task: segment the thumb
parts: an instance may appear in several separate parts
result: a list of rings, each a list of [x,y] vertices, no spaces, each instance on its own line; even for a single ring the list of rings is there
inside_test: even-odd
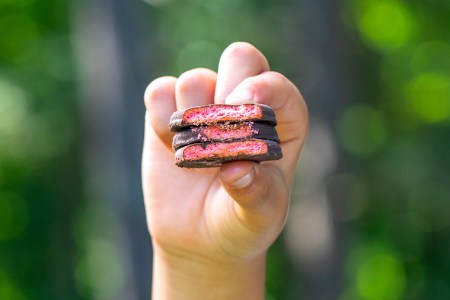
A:
[[[267,164],[260,164],[249,161],[238,161],[225,164],[220,168],[219,178],[224,188],[232,199],[235,201],[235,210],[238,218],[249,228],[256,232],[266,231],[268,230],[278,234],[284,224],[288,208],[288,201],[289,195],[282,179],[281,173]]]
[[[223,165],[220,170],[219,178],[223,186],[234,201],[244,208],[250,209],[254,209],[264,204],[269,185],[268,186],[269,179],[269,175],[265,169],[260,164],[249,161],[239,161],[235,162],[231,162]]]

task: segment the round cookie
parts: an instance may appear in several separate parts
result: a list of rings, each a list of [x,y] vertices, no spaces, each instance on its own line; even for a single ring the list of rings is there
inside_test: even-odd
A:
[[[250,121],[266,123],[276,126],[276,121],[275,114],[269,106],[261,104],[245,104],[237,105],[215,104],[193,107],[175,112],[171,117],[169,125],[169,129],[172,131],[179,131],[186,127],[206,125],[222,122],[239,122]]]
[[[264,123],[257,123],[250,121],[249,122],[233,123],[218,123],[207,126],[199,126],[187,128],[176,133],[174,136],[172,145],[174,150],[175,150],[193,143],[224,142],[236,140],[253,139],[260,139],[271,140],[279,142],[278,134],[274,126]]]
[[[179,149],[175,152],[176,166],[190,168],[201,168],[216,167],[231,161],[246,160],[258,162],[272,160],[277,160],[282,158],[282,152],[279,143],[270,140],[254,139],[248,140],[211,143],[197,143],[189,145]]]

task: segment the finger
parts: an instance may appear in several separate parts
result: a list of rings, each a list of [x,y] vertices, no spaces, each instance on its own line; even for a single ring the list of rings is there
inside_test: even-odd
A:
[[[275,112],[278,123],[276,127],[279,137],[284,156],[281,160],[274,163],[280,166],[284,173],[290,178],[294,173],[300,151],[305,141],[309,124],[307,107],[302,96],[296,87],[285,77],[280,73],[268,71],[256,76],[250,77],[242,81],[232,92],[226,99],[226,104],[258,103],[265,104],[271,107]]]
[[[150,125],[165,147],[171,150],[171,146],[173,137],[173,133],[170,132],[168,126],[171,115],[176,111],[175,88],[177,79],[174,77],[167,77],[169,76],[159,78],[150,83],[145,92],[144,96],[144,100],[146,108],[146,121]]]
[[[277,72],[269,71],[258,75],[244,79],[232,92],[226,99],[226,104],[258,103],[268,105],[275,111],[278,124],[289,130],[282,130],[285,134],[282,142],[298,137],[300,133],[306,133],[307,127],[308,115],[305,101],[295,85],[284,76]],[[278,128],[279,132],[282,129]]]
[[[242,161],[224,164],[220,169],[219,178],[223,186],[227,192],[235,202],[235,210],[240,220],[244,222],[246,226],[255,231],[264,230],[268,227],[271,227],[278,222],[281,228],[287,212],[288,200],[288,194],[289,189],[283,179],[276,169],[269,166],[248,161]]]
[[[220,59],[218,71],[217,84],[215,95],[215,103],[224,104],[226,98],[237,85],[243,80],[248,77],[254,76],[270,69],[267,60],[261,52],[253,46],[247,43],[238,42],[232,44],[226,48]]]
[[[213,103],[217,74],[211,70],[202,68],[198,68],[186,72],[181,75],[177,81],[176,88],[176,97],[177,109],[182,109],[195,106],[205,105]]]

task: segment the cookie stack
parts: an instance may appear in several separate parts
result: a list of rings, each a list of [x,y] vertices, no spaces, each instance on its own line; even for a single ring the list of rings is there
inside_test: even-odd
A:
[[[193,107],[175,112],[170,119],[169,129],[175,133],[172,146],[175,151],[176,166],[190,168],[203,168],[219,166],[226,162],[241,160],[262,161],[282,159],[282,153],[277,132],[275,128],[276,124],[275,114],[269,106],[260,104],[245,104],[237,105],[213,104],[211,105]]]

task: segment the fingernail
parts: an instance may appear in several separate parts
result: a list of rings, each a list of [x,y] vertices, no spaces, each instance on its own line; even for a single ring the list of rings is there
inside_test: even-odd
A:
[[[248,173],[237,179],[230,184],[232,186],[235,188],[240,188],[238,189],[244,188],[250,185],[254,178],[255,174],[254,168],[252,168]]]

